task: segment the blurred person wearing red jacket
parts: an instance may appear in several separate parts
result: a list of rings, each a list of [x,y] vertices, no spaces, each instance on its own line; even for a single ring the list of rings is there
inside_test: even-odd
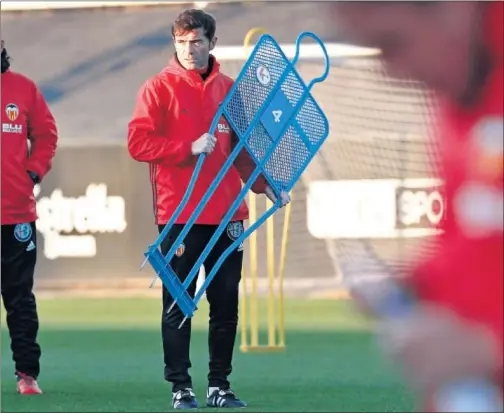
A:
[[[7,315],[6,319],[11,339],[11,345],[17,378],[17,391],[21,394],[42,394],[37,382],[40,371],[41,350],[37,340],[39,323],[35,296],[33,290],[37,251],[36,228],[36,204],[33,192],[34,185],[40,183],[51,167],[57,144],[57,130],[55,122],[43,96],[34,82],[25,76],[10,70],[10,59],[2,39],[1,48],[1,101],[2,109],[1,162],[1,293]]]
[[[203,11],[194,9],[181,12],[171,28],[176,52],[166,68],[146,81],[139,91],[133,115],[129,125],[128,144],[129,152],[135,160],[148,163],[153,193],[155,220],[160,233],[168,222],[185,194],[199,155],[203,153],[207,155],[189,202],[161,246],[162,253],[166,254],[212,182],[232,152],[237,139],[228,121],[222,116],[214,135],[207,133],[219,106],[233,85],[233,80],[221,72],[219,63],[210,52],[217,43],[215,18]],[[209,334],[209,349],[210,355],[207,398],[207,406],[237,408],[247,406],[231,391],[228,377],[232,370],[232,361],[238,318],[239,283],[241,279],[243,248],[239,247],[225,261],[206,291],[210,307]],[[170,264],[181,280],[185,279],[241,190],[241,182],[247,182],[256,166],[247,151],[243,150],[210,199],[177,251]],[[192,380],[188,371],[191,366],[189,355],[191,328],[190,319],[179,329],[184,314],[176,305],[168,315],[173,300],[167,290],[163,288],[162,332],[166,380],[172,383],[172,404],[175,409],[197,408],[198,404],[192,389]],[[243,221],[248,218],[247,203],[243,202],[204,263],[206,274],[210,271],[223,252],[243,233]],[[276,195],[261,175],[252,186],[252,192],[265,194],[276,203]],[[195,293],[196,279],[188,289],[192,297]],[[281,198],[283,205],[289,201],[288,195],[282,192]]]
[[[383,334],[388,350],[403,363],[405,373],[420,390],[424,400],[428,400],[441,383],[468,376],[491,378],[502,389],[503,309],[503,72],[503,2],[454,2],[436,1],[400,2],[336,2],[333,7],[335,27],[345,41],[357,45],[381,49],[384,62],[391,75],[411,77],[427,84],[437,95],[440,125],[435,144],[440,146],[441,160],[440,175],[445,182],[446,198],[446,218],[443,222],[439,248],[434,256],[413,267],[404,282],[422,302],[413,317],[401,322],[385,324]]]

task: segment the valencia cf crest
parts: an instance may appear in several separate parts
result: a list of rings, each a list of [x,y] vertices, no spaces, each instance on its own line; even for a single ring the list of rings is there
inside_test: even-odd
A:
[[[6,105],[6,114],[10,121],[14,121],[18,118],[19,114],[19,109],[16,104],[10,103]]]

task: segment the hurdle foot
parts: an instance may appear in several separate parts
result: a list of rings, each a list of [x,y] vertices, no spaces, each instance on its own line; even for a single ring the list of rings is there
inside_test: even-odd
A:
[[[148,257],[146,257],[143,261],[140,267],[139,271],[142,271],[148,261]]]
[[[149,288],[153,288],[156,282],[157,278],[157,276],[155,276],[152,280],[150,284]]]
[[[178,329],[181,329],[184,324],[188,318],[186,315],[178,327]]]
[[[175,306],[177,302],[175,299],[172,304],[170,306],[166,312],[166,314],[170,314],[171,310],[172,311]]]
[[[263,353],[278,352],[282,352],[286,350],[286,346],[284,345],[259,345],[255,346],[249,345],[241,345],[240,347],[240,351],[244,353]]]

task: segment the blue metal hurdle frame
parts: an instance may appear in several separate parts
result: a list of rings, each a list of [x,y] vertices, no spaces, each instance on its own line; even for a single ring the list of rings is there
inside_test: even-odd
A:
[[[221,117],[225,116],[238,138],[238,143],[205,193],[182,230],[165,256],[160,252],[160,245],[184,209],[191,195],[207,154],[201,154],[198,159],[192,176],[183,198],[169,221],[154,243],[148,246],[142,266],[149,262],[174,300],[169,312],[177,303],[185,316],[181,326],[188,317],[192,317],[202,296],[226,258],[274,213],[281,207],[280,195],[282,191],[289,192],[298,180],[329,134],[328,122],[322,111],[310,94],[312,87],[317,83],[323,82],[329,74],[330,62],[327,51],[322,41],[312,32],[302,32],[296,40],[296,54],[292,61],[288,59],[272,36],[265,34],[260,37],[253,51],[236,80],[234,85],[220,106],[211,124],[209,133],[213,133]],[[182,283],[170,266],[170,262],[180,245],[239,154],[245,148],[256,163],[256,167],[223,219],[186,278]],[[241,132],[228,112],[227,107],[258,53],[266,42],[276,47],[286,66],[282,74],[268,93],[267,97],[254,115],[245,131]],[[201,266],[244,199],[253,184],[262,173],[277,196],[277,202],[251,226],[238,237],[219,258],[192,300],[186,290],[195,279]],[[290,179],[280,185],[264,169],[278,145],[287,132],[293,126],[307,149],[309,154]],[[312,37],[321,47],[326,60],[325,70],[322,75],[314,79],[306,86],[294,67],[298,61],[301,41],[306,37]],[[287,109],[288,117],[276,132],[276,138],[269,135],[272,142],[262,159],[258,159],[248,139],[262,120],[265,125],[263,115],[269,113],[274,116],[272,104],[278,109]],[[295,119],[308,98],[322,121],[324,134],[314,145]],[[303,89],[296,106],[292,107],[285,97],[277,99],[282,86],[289,75],[294,75],[299,86]],[[157,278],[153,278],[152,286]]]

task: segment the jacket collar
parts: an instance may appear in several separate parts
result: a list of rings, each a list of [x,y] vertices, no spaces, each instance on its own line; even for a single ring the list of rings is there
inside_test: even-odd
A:
[[[178,75],[188,80],[203,82],[200,71],[194,70],[187,70],[181,65],[175,53],[170,60],[168,65],[165,70]],[[211,72],[208,77],[207,80],[211,78],[220,73],[220,65],[215,56],[211,55],[209,56],[212,61],[212,68]]]

